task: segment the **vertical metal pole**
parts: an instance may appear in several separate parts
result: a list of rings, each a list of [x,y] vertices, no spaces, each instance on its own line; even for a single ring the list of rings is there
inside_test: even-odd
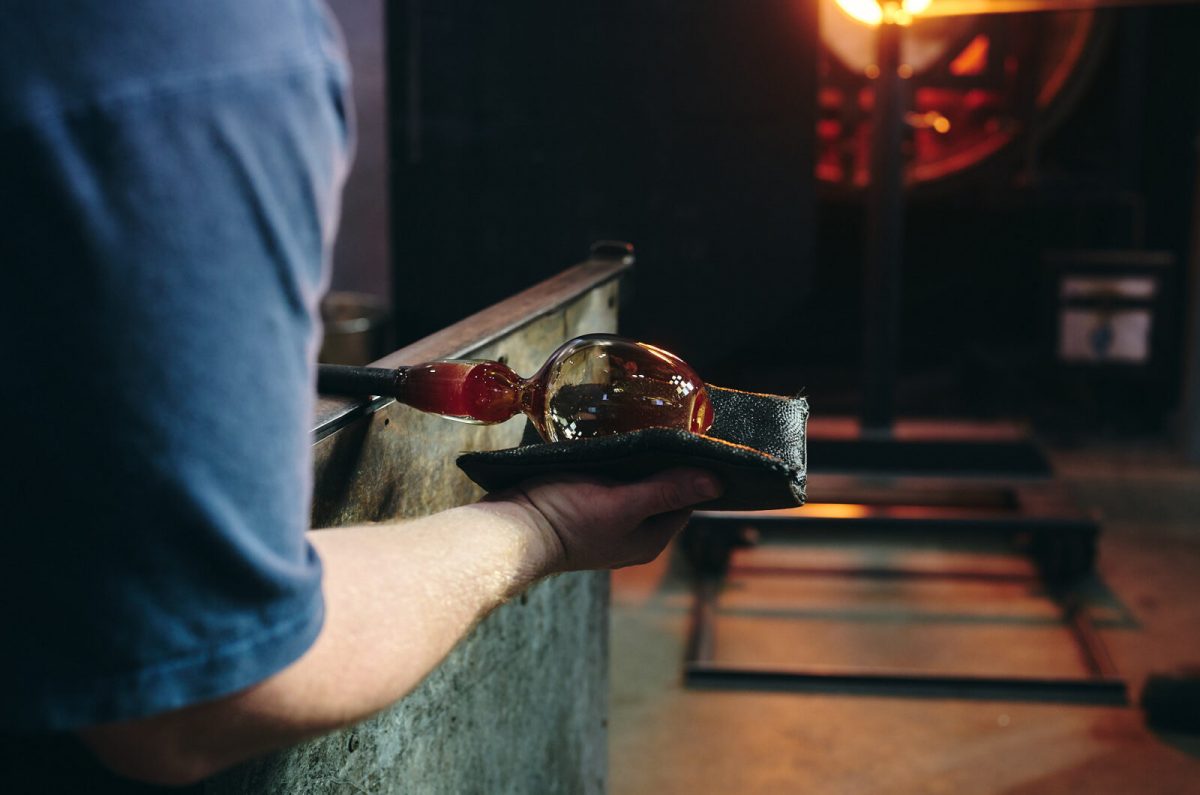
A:
[[[867,234],[864,282],[864,334],[862,427],[864,431],[874,434],[890,432],[894,417],[894,397],[899,349],[901,274],[903,239],[903,164],[902,147],[906,108],[905,85],[899,74],[902,29],[900,25],[885,22],[877,28],[878,75],[874,95],[869,191],[867,199]]]
[[[1182,377],[1183,385],[1180,408],[1183,453],[1191,464],[1200,464],[1200,166],[1196,170],[1195,191],[1193,197],[1188,271],[1185,282],[1187,291],[1185,306],[1185,337],[1183,347]],[[1194,141],[1197,163],[1200,165],[1200,135]]]

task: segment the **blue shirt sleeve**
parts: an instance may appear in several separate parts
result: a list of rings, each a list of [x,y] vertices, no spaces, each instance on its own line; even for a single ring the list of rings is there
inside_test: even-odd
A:
[[[143,716],[229,694],[257,683],[297,659],[317,637],[323,617],[320,562],[306,540],[311,496],[311,423],[321,295],[349,142],[344,103],[346,74],[320,11],[307,2],[263,4],[206,0],[131,2],[114,6],[106,2],[14,3],[0,30],[0,168],[5,210],[0,216],[0,258],[6,277],[0,296],[0,337],[5,348],[0,406],[9,474],[2,477],[5,576],[0,577],[0,630],[7,647],[0,659],[0,728],[24,731],[58,730]]]

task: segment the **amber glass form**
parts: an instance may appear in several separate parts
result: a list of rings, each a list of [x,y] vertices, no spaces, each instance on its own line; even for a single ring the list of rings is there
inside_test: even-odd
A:
[[[650,345],[608,334],[593,334],[572,339],[556,350],[536,373],[526,380],[500,362],[472,360],[446,360],[399,368],[392,375],[389,394],[405,404],[455,420],[473,423],[498,423],[524,412],[546,442],[588,438],[651,427],[672,427],[703,434],[713,425],[713,410],[704,383],[688,365],[673,354]],[[322,372],[321,391],[347,392],[347,388],[330,388]]]

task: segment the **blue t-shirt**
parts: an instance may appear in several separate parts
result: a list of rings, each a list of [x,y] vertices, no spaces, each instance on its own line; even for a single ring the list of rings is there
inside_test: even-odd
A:
[[[243,690],[287,666],[312,645],[323,619],[320,563],[306,539],[311,491],[311,422],[321,297],[348,151],[345,62],[319,0],[58,0],[9,0],[0,7],[0,341],[0,413],[6,474],[0,475],[3,573],[0,577],[0,731],[47,732],[149,715]]]

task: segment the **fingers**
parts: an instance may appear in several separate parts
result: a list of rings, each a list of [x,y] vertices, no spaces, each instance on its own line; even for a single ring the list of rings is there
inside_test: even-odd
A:
[[[674,469],[661,472],[639,482],[620,487],[622,497],[631,513],[645,517],[677,511],[719,497],[723,489],[716,477],[706,471],[694,469]]]
[[[710,473],[695,469],[676,469],[658,473],[639,482],[621,484],[589,477],[569,476],[526,481],[510,492],[493,498],[498,501],[509,502],[532,517],[531,528],[553,541],[544,545],[556,554],[550,556],[558,570],[619,567],[652,561],[686,522],[693,506],[718,497],[722,490],[719,481]]]

